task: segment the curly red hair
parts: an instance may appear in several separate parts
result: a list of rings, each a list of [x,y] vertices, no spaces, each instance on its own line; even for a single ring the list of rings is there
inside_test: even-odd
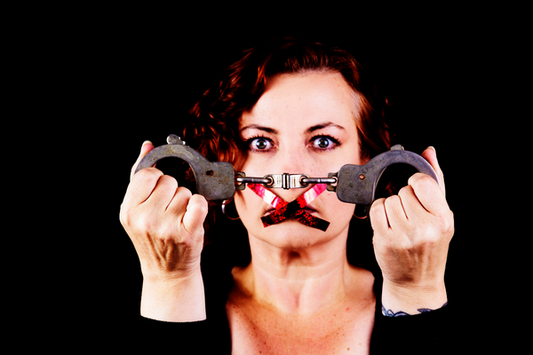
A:
[[[228,161],[239,170],[247,156],[247,151],[239,131],[239,120],[243,112],[250,110],[264,93],[267,81],[278,74],[297,73],[309,71],[327,71],[340,73],[354,91],[354,96],[359,102],[355,103],[360,109],[359,119],[355,122],[359,135],[361,159],[369,159],[382,152],[389,150],[391,145],[391,135],[385,119],[385,112],[388,106],[388,100],[367,77],[360,64],[347,51],[337,48],[331,48],[316,42],[300,38],[286,37],[272,40],[244,52],[244,56],[229,67],[227,73],[218,84],[208,89],[190,111],[192,117],[184,129],[184,140],[211,161]],[[211,208],[206,226],[207,240],[211,240],[210,229],[217,220],[218,208]],[[192,179],[192,174],[189,174],[188,180]]]

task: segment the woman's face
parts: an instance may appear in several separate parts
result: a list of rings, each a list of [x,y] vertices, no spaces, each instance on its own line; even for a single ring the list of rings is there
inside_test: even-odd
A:
[[[268,174],[305,174],[311,177],[327,177],[328,172],[336,172],[345,164],[356,164],[361,165],[359,143],[356,125],[360,112],[354,92],[339,73],[310,72],[302,74],[281,74],[269,80],[265,91],[253,108],[242,115],[239,128],[241,136],[248,146],[248,155],[242,168],[246,175],[261,177]],[[261,219],[272,207],[248,188],[235,194],[235,202],[240,217],[251,236],[279,247],[297,249],[319,244],[341,235],[347,236],[348,227],[354,211],[354,205],[341,202],[337,198],[335,193],[325,191],[310,203],[309,213],[331,223],[325,232],[305,225],[291,219],[264,228]],[[291,202],[312,187],[300,189],[272,189],[271,191],[287,202]]]

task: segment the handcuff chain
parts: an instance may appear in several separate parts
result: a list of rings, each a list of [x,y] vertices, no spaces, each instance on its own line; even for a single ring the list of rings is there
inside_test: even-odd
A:
[[[236,187],[241,190],[245,188],[245,184],[250,183],[261,184],[269,188],[281,188],[286,190],[294,188],[304,188],[311,184],[324,184],[331,185],[337,183],[337,178],[333,177],[319,177],[321,178],[311,177],[311,178],[304,174],[290,174],[286,173],[280,174],[270,174],[263,177],[246,177],[244,172],[236,172]]]

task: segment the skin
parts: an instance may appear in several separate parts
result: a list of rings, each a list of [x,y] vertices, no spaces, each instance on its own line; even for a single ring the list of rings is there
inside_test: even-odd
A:
[[[373,322],[375,299],[372,291],[373,277],[368,271],[349,265],[346,259],[346,244],[349,223],[355,206],[340,202],[334,194],[325,192],[312,202],[309,212],[331,223],[326,232],[311,228],[291,219],[264,229],[260,219],[271,207],[247,188],[235,196],[236,208],[249,234],[252,256],[250,265],[232,270],[235,283],[226,307],[231,328],[234,353],[265,353],[302,352],[342,353],[346,351],[367,353]],[[270,80],[263,95],[250,111],[243,114],[240,123],[241,137],[250,144],[250,151],[242,169],[250,176],[261,176],[271,173],[305,173],[311,176],[324,176],[348,163],[361,164],[356,124],[359,112],[353,92],[339,73],[310,72],[312,73],[278,75]],[[144,278],[141,311],[144,317],[179,322],[205,319],[205,305],[199,265],[203,239],[203,222],[207,213],[207,203],[200,195],[193,195],[154,167],[141,171],[133,176],[121,208],[120,218],[138,253]],[[446,203],[443,178],[434,149],[429,148],[422,154],[436,170],[441,184],[422,174],[415,174],[397,196],[374,201],[370,214],[374,236],[374,250],[384,278],[382,302],[386,309],[417,315],[420,308],[438,309],[447,301],[444,277],[448,246],[453,234],[453,215]],[[302,189],[276,190],[272,191],[288,202],[306,192]],[[139,160],[154,147],[148,142],[143,145]]]
[[[269,173],[305,173],[310,176],[327,176],[328,172],[337,171],[346,163],[361,164],[357,131],[355,123],[356,111],[352,103],[353,94],[340,74],[309,74],[305,75],[281,75],[271,80],[264,93],[251,111],[243,114],[240,124],[241,135],[244,141],[260,136],[265,138],[256,138],[255,145],[265,140],[268,148],[260,150],[252,146],[242,169],[250,176],[263,176]],[[347,235],[347,228],[354,211],[354,205],[341,202],[337,199],[335,194],[323,193],[310,205],[317,210],[310,213],[333,223],[326,232],[307,227],[296,221],[292,221],[264,228],[260,220],[270,207],[260,199],[248,188],[236,195],[235,202],[240,216],[249,233],[251,239],[264,242],[284,250],[300,250],[322,244],[341,235]],[[307,190],[297,189],[284,190],[275,188],[274,193],[290,203]],[[335,138],[343,144],[327,142],[327,137]],[[330,145],[325,149],[319,148],[319,143]]]

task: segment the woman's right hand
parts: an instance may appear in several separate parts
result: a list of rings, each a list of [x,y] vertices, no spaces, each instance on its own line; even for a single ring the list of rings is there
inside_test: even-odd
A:
[[[120,211],[120,221],[133,243],[139,257],[144,281],[141,308],[142,316],[169,321],[188,321],[205,319],[205,307],[202,276],[200,270],[200,259],[204,237],[203,223],[207,215],[208,206],[204,196],[191,194],[190,190],[179,186],[175,178],[165,175],[157,168],[146,168],[134,174],[135,168],[143,157],[154,148],[153,143],[145,142],[142,147],[140,155],[132,169],[132,175]]]

